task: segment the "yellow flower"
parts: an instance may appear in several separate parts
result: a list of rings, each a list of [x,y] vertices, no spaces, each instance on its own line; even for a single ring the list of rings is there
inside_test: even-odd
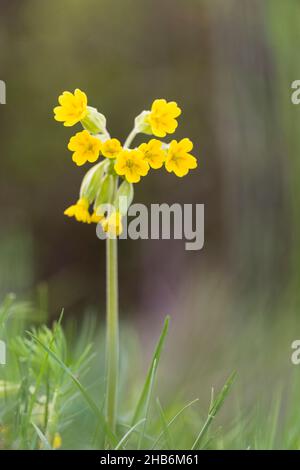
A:
[[[118,212],[113,212],[109,217],[102,222],[101,222],[103,230],[112,236],[117,236],[121,234],[123,230],[122,223],[122,217],[121,213],[117,211]]]
[[[149,163],[150,167],[154,169],[157,169],[162,167],[164,160],[165,162],[166,153],[162,148],[162,142],[158,140],[155,139],[151,139],[148,143],[144,143],[139,146],[138,148],[144,155],[145,160]]]
[[[101,151],[104,156],[108,158],[116,158],[122,149],[121,142],[117,139],[114,138],[106,140],[102,145],[102,147]]]
[[[68,91],[63,92],[59,97],[58,101],[60,105],[54,108],[54,119],[60,122],[64,122],[64,126],[69,127],[74,125],[80,121],[84,119],[87,114],[87,98],[86,94],[79,89],[75,89],[74,94]]]
[[[65,210],[63,213],[69,217],[75,217],[75,219],[79,222],[89,223],[91,222],[91,218],[90,214],[88,210],[89,206],[89,204],[88,200],[84,198],[80,198],[75,205],[72,205]]]
[[[55,449],[55,450],[60,448],[62,444],[62,439],[60,434],[56,432],[53,439],[52,448]]]
[[[140,150],[136,149],[137,150],[125,150],[121,151],[117,157],[117,161],[114,166],[115,170],[118,175],[124,175],[126,179],[129,183],[135,183],[139,182],[142,176],[146,176],[149,170],[149,166],[148,162],[144,158],[144,154]]]
[[[181,110],[178,106],[176,102],[168,102],[164,99],[156,99],[152,105],[151,111],[148,117],[152,132],[155,136],[161,137],[165,137],[167,133],[173,134],[178,124],[176,118],[181,114]]]
[[[182,177],[186,175],[190,169],[195,169],[197,166],[197,162],[196,158],[189,153],[193,147],[193,143],[187,138],[185,138],[180,141],[173,140],[170,144],[165,162],[165,166],[168,172],[174,172],[178,177]]]
[[[88,161],[92,163],[98,159],[102,144],[100,140],[90,134],[87,130],[83,130],[83,131],[76,133],[76,135],[71,138],[68,145],[68,149],[74,152],[72,158],[72,159],[79,167]]]
[[[102,219],[103,221],[104,216],[102,215],[98,215],[96,211],[94,211],[90,218],[90,222],[93,223],[99,223]]]

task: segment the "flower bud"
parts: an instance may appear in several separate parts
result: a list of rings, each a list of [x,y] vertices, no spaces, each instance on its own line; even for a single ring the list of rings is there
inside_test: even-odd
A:
[[[99,191],[97,196],[96,199],[94,207],[95,212],[99,215],[99,207],[103,205],[104,206],[111,203],[112,201],[114,191],[115,181],[114,177],[112,175],[108,174],[102,179]]]
[[[106,133],[106,119],[104,115],[98,112],[99,111],[95,108],[88,106],[87,109],[87,113],[85,117],[81,122],[82,126],[91,133],[93,134]]]
[[[85,175],[82,181],[80,189],[80,198],[85,198],[91,203],[95,199],[100,186],[101,180],[103,176],[105,168],[105,162],[104,160],[99,163],[93,166]]]

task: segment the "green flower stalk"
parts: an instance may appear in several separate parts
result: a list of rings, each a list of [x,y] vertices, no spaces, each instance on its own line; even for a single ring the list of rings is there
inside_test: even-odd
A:
[[[67,208],[64,212],[66,216],[75,218],[78,222],[99,224],[106,235],[106,288],[107,302],[106,325],[106,385],[105,410],[107,425],[112,432],[116,432],[118,412],[119,341],[118,288],[118,237],[122,232],[122,216],[125,216],[133,199],[133,184],[138,183],[151,169],[156,170],[164,167],[168,172],[180,177],[187,175],[190,170],[197,168],[197,159],[190,153],[193,147],[192,143],[187,137],[179,141],[173,140],[169,143],[153,138],[132,149],[132,143],[138,133],[164,138],[168,134],[174,133],[178,125],[177,117],[182,113],[176,102],[168,102],[164,99],[158,99],[153,102],[150,110],[146,110],[137,116],[132,130],[123,144],[117,138],[111,138],[106,128],[106,118],[93,107],[88,106],[87,95],[77,88],[73,93],[66,91],[58,97],[59,105],[54,108],[54,118],[68,128],[80,122],[83,129],[70,139],[68,148],[72,153],[72,161],[80,167],[88,162],[93,165],[87,172],[82,181],[77,202]],[[124,206],[124,196],[127,202]]]
[[[106,413],[106,417],[108,425],[112,431],[115,431],[117,415],[117,402],[119,367],[119,329],[118,306],[118,253],[117,238],[108,237],[106,243],[106,264],[107,294],[106,341]]]

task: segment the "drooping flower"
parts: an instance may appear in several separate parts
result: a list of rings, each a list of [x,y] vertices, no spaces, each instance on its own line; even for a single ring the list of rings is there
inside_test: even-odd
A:
[[[151,127],[153,134],[158,137],[164,137],[168,134],[174,133],[176,129],[178,124],[176,118],[181,114],[181,110],[178,106],[176,102],[168,102],[164,99],[157,99],[152,103],[151,111],[147,119]]]
[[[112,213],[109,217],[101,222],[103,230],[109,234],[111,236],[117,236],[121,234],[123,230],[122,221],[122,217],[121,212],[117,211]]]
[[[69,127],[74,125],[80,121],[84,119],[88,112],[87,105],[87,98],[86,94],[79,89],[76,89],[73,93],[66,91],[61,94],[58,99],[60,106],[54,107],[54,119],[60,122],[63,122],[65,126]]]
[[[189,153],[193,147],[193,143],[187,138],[185,138],[180,141],[172,140],[169,147],[166,158],[165,165],[168,172],[174,172],[176,176],[181,177],[186,175],[190,169],[195,169],[197,166],[197,162],[196,158]]]
[[[104,156],[108,158],[116,158],[119,153],[121,152],[122,148],[121,144],[119,140],[115,138],[111,138],[113,139],[109,139],[104,142],[103,142],[101,151],[103,155]]]
[[[149,170],[149,163],[145,160],[144,155],[140,150],[136,149],[134,150],[124,150],[119,153],[117,157],[117,160],[114,166],[115,171],[118,175],[125,176],[126,180],[130,183],[135,183],[139,182],[142,176],[146,176]]]
[[[71,138],[68,145],[68,149],[74,152],[72,158],[73,161],[79,166],[84,165],[87,161],[93,163],[98,159],[102,145],[101,141],[97,138],[91,135],[87,130],[83,130],[83,131],[76,133],[76,135]]]
[[[96,223],[96,224],[100,222],[104,219],[104,215],[99,215],[95,210],[92,215],[90,217],[90,222],[92,223]]]
[[[162,167],[166,157],[166,152],[162,148],[162,142],[156,139],[151,139],[148,143],[144,143],[139,146],[138,148],[144,155],[145,160],[149,163],[150,167],[154,169],[158,169]]]
[[[76,203],[76,204],[72,205],[65,210],[64,214],[69,217],[75,217],[75,218],[78,222],[89,223],[91,222],[91,217],[88,208],[89,208],[89,204],[88,200],[84,198],[80,198]]]

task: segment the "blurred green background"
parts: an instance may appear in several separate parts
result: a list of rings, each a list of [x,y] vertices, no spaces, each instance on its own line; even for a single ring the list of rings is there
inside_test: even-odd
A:
[[[67,129],[53,120],[53,110],[60,92],[78,87],[87,92],[89,103],[106,115],[111,135],[124,139],[131,129],[134,117],[158,98],[176,100],[183,109],[176,137],[191,137],[195,144],[194,153],[199,159],[199,167],[182,180],[163,171],[153,172],[136,187],[136,201],[148,204],[158,202],[205,203],[205,248],[197,252],[185,251],[183,241],[120,241],[120,300],[122,317],[137,327],[141,343],[150,348],[166,313],[173,319],[166,356],[168,375],[165,379],[171,387],[199,385],[208,400],[210,384],[221,383],[231,370],[238,368],[245,393],[254,401],[258,393],[267,395],[275,382],[285,386],[287,376],[298,369],[290,363],[291,341],[300,337],[299,311],[300,237],[300,152],[300,108],[291,104],[291,82],[300,78],[300,2],[296,0],[163,0],[62,0],[43,1],[37,0],[2,0],[0,20],[0,77],[7,84],[7,104],[0,107],[0,188],[1,214],[0,237],[0,294],[15,291],[20,298],[47,295],[51,316],[56,319],[63,306],[66,318],[77,316],[79,320],[91,308],[105,321],[105,246],[95,235],[94,227],[78,224],[63,216],[63,210],[77,198],[79,185],[85,170],[74,165],[66,146],[75,129]]]

